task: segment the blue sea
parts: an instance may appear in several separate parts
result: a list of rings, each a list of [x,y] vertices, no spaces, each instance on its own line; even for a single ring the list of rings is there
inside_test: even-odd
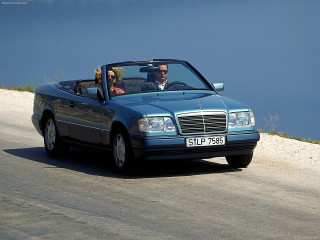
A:
[[[222,82],[226,85],[223,95],[240,100],[252,108],[256,117],[257,127],[268,131],[273,126],[280,132],[284,132],[290,136],[303,138],[320,139],[319,119],[320,115],[320,1],[310,0],[283,0],[279,1],[235,0],[226,1],[218,0],[175,0],[151,1],[147,0],[65,1],[61,0],[51,1],[35,1],[27,0],[22,4],[0,4],[0,83],[5,86],[12,85],[38,84],[67,79],[93,78],[95,68],[104,64],[123,61],[148,60],[155,58],[167,58],[187,60],[193,65],[211,82]]]

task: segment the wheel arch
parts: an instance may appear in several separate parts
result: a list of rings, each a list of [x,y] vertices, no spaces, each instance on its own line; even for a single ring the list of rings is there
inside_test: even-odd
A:
[[[52,111],[53,110],[47,109],[45,109],[42,114],[41,123],[41,130],[44,135],[44,127],[45,121],[49,116],[53,117],[54,121],[55,119],[54,115]]]
[[[121,130],[125,131],[125,132],[129,137],[129,133],[126,127],[122,122],[118,121],[114,121],[111,126],[110,137],[110,144],[112,139],[112,138],[116,130]]]

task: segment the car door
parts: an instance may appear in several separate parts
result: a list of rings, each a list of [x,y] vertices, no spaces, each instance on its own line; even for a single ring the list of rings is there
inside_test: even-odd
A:
[[[82,96],[77,96],[69,101],[69,109],[68,129],[69,137],[73,140],[91,144],[101,144],[101,128],[102,110],[103,106],[99,100],[87,98]]]

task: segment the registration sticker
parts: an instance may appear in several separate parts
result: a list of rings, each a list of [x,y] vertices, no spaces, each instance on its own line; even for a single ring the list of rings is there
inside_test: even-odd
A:
[[[225,136],[216,136],[212,137],[200,137],[190,138],[186,138],[186,146],[189,147],[209,146],[221,145],[225,145]]]

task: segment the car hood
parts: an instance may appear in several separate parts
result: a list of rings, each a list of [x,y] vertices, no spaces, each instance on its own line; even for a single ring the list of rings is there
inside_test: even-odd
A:
[[[134,108],[144,113],[149,116],[156,115],[168,115],[170,112],[174,117],[174,115],[185,112],[206,111],[224,111],[229,112],[238,110],[246,111],[250,109],[244,104],[232,99],[210,92],[176,92],[172,93],[168,92],[162,92],[160,93],[155,93],[135,95],[128,95],[118,96],[113,99],[114,100],[129,107]]]

